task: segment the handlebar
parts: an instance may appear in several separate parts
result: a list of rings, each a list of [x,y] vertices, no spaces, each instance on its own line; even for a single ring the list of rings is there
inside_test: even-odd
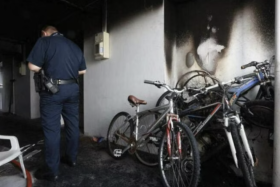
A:
[[[266,60],[262,62],[259,62],[253,61],[247,64],[241,66],[241,69],[243,69],[254,66],[256,68],[255,73],[250,73],[252,74],[245,75],[241,77],[236,77],[236,80],[239,80],[239,84],[243,79],[248,78],[250,78],[256,75],[258,76],[260,82],[273,80],[273,77],[271,75],[271,67],[273,63],[275,56],[273,56],[269,59],[271,60]],[[263,77],[264,77],[264,79],[260,78]],[[259,75],[262,74],[262,76]]]
[[[144,80],[144,83],[149,84],[150,84],[154,85],[154,81],[146,80]]]
[[[173,88],[173,89],[169,86],[164,83],[159,82],[161,81],[156,81],[144,80],[144,83],[149,84],[151,84],[157,86],[159,88],[163,87],[167,89],[169,91],[175,93],[181,93],[186,90],[184,89],[186,88],[181,89]]]
[[[250,67],[255,66],[259,63],[255,62],[257,61],[253,61],[249,63],[241,66],[241,69],[244,69]]]
[[[247,64],[241,66],[241,69],[246,69],[246,68],[254,66],[258,69],[261,67],[263,67],[270,64],[271,62],[268,60],[263,61],[265,62],[259,62],[253,61]]]

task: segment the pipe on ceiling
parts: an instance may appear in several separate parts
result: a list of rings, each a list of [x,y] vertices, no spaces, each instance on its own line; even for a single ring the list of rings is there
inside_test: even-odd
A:
[[[103,32],[107,32],[107,0],[103,0],[105,1],[102,3],[104,3],[103,8],[103,26],[102,24],[103,29],[102,27]]]
[[[84,8],[81,7],[73,3],[66,0],[58,0],[69,5],[80,10],[80,11],[84,12]]]

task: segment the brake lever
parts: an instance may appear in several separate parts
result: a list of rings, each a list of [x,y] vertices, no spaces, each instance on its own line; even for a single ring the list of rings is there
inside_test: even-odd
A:
[[[161,88],[161,85],[155,84],[156,87]]]
[[[161,88],[161,87],[163,84],[158,81],[154,81],[154,83],[153,83],[156,87]]]

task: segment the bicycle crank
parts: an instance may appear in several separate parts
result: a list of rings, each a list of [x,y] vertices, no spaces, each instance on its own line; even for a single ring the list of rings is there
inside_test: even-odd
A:
[[[136,151],[137,146],[136,145],[136,141],[135,137],[131,137],[129,141],[130,147],[129,151],[128,149],[129,154],[134,154]]]

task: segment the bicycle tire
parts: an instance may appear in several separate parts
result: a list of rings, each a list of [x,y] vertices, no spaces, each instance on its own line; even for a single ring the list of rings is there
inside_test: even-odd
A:
[[[184,102],[183,95],[183,94],[176,96],[176,99],[173,100],[174,104],[174,112],[176,113],[180,113],[178,112],[186,108],[187,106],[188,105]],[[168,91],[165,92],[161,95],[157,101],[156,106],[156,107],[161,106],[162,106],[169,103],[169,100],[165,97],[171,96],[172,92]],[[160,116],[158,115],[157,114],[156,119]],[[161,114],[161,112],[158,113]]]
[[[269,129],[273,129],[274,125],[274,101],[270,100],[252,100],[254,101],[249,101],[243,104],[243,105],[240,110],[240,113],[244,120],[249,124],[250,124],[263,128]]]
[[[163,93],[159,98],[156,103],[156,107],[159,106],[161,106],[165,104],[168,104],[169,102],[166,98],[167,96],[171,96],[172,92],[168,91],[167,91]]]
[[[182,75],[181,76],[178,80],[175,86],[175,88],[177,88],[183,85],[182,84],[181,82],[185,82],[186,79],[190,79],[187,77],[191,77],[192,76],[191,74],[199,75],[201,74],[205,74],[209,76],[210,76],[212,75],[208,72],[204,70],[192,70],[194,71],[190,71]]]
[[[274,100],[275,91],[274,89],[274,85],[273,87],[270,83],[270,85],[260,85],[260,87],[257,93],[255,100],[259,100],[263,99],[268,100]]]
[[[162,132],[161,128],[156,128],[148,137],[140,142],[140,148],[138,143],[135,153],[135,154],[138,160],[143,164],[149,166],[157,166],[158,164],[158,151],[161,135],[162,137]],[[150,126],[155,121],[156,121],[158,114],[159,116],[158,112],[153,112],[145,114],[139,117],[138,129],[138,133],[139,137],[146,133]]]
[[[195,138],[193,134],[187,125],[179,122],[173,122],[173,130],[170,137],[171,147],[171,159],[167,153],[167,133],[164,133],[160,143],[159,154],[159,158],[160,172],[163,183],[165,187],[196,187],[198,183],[199,179],[200,169],[200,158],[197,143]],[[181,136],[182,141],[181,145],[182,155],[177,154],[179,153],[178,146],[176,139]],[[181,135],[179,137],[178,133],[179,131]]]
[[[184,87],[189,88],[194,88],[198,89],[203,88],[216,84],[218,82],[215,79],[210,76],[206,74],[198,74],[193,76],[188,79],[187,80],[184,84]]]
[[[114,158],[119,159],[126,155],[116,151],[117,150],[123,150],[129,143],[127,140],[132,140],[131,139],[133,130],[133,123],[129,120],[127,119],[131,116],[126,112],[121,112],[117,114],[116,114],[112,120],[108,129],[107,136],[107,143],[109,154]],[[122,134],[123,138],[120,136]]]
[[[246,187],[256,187],[255,179],[253,169],[253,167],[248,156],[241,143],[241,137],[240,137],[238,132],[237,125],[235,124],[231,124],[231,132],[234,144],[236,149],[236,153],[238,161],[238,165],[242,172]]]

